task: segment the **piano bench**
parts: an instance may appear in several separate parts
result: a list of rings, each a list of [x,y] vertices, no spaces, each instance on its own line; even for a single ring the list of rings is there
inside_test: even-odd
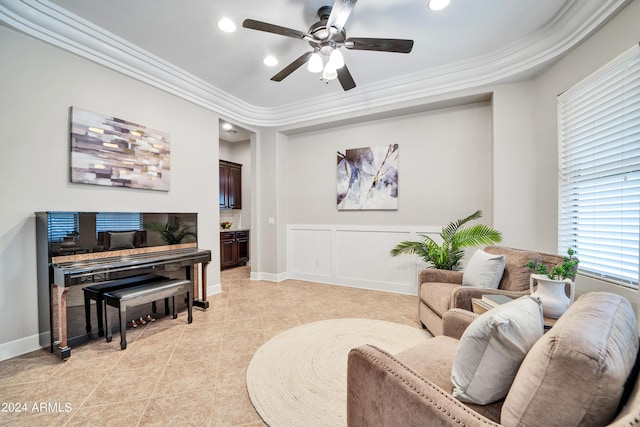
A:
[[[96,301],[96,310],[98,326],[98,337],[104,336],[104,325],[103,321],[104,317],[103,313],[106,309],[103,295],[105,293],[163,280],[169,280],[166,277],[154,274],[146,274],[142,275],[124,278],[111,280],[102,282],[83,288],[84,294],[84,299],[86,326],[86,332],[90,333],[92,329],[91,321],[90,300]],[[168,300],[165,300],[165,314],[169,314],[168,309]],[[155,312],[155,303],[153,312]]]
[[[117,308],[119,312],[119,319],[121,338],[121,350],[126,349],[127,308],[155,301],[162,298],[172,298],[172,305],[173,319],[177,318],[175,299],[175,295],[187,294],[188,319],[188,323],[192,323],[192,315],[194,284],[191,280],[177,279],[169,279],[162,281],[148,283],[133,287],[105,293],[104,300],[106,305]],[[111,343],[112,337],[111,319],[107,314],[107,310],[105,310],[105,317],[107,330],[106,341]]]

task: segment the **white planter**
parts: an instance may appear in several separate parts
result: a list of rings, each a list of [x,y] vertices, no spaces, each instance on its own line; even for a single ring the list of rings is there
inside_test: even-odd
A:
[[[546,275],[536,274],[530,275],[530,287],[531,295],[540,298],[544,316],[552,318],[558,318],[565,312],[574,300],[575,292],[575,283],[569,279],[561,280],[555,280],[549,279]],[[570,296],[567,296],[565,290],[567,283],[570,287]]]

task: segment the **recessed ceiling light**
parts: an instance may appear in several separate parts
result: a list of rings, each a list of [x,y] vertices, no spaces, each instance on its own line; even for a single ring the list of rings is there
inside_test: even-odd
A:
[[[270,56],[265,57],[263,61],[264,64],[270,67],[276,66],[278,64],[278,60],[273,56],[269,55]]]
[[[224,18],[219,21],[218,22],[218,26],[222,31],[231,33],[232,32],[236,31],[236,26],[232,20],[228,18]]]
[[[222,126],[224,130],[231,130],[233,126],[232,125],[228,123],[224,123]]]
[[[451,0],[430,0],[429,3],[429,8],[434,11],[438,11],[443,9],[447,7],[449,5],[450,1]]]

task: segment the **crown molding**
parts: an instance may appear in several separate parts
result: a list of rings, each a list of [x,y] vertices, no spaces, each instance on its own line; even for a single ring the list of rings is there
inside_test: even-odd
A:
[[[333,94],[271,108],[260,107],[248,103],[218,88],[141,48],[45,0],[0,0],[0,19],[8,25],[29,35],[146,83],[212,111],[231,120],[253,126],[275,127],[288,126],[319,120],[330,120],[337,116],[361,112],[374,108],[388,108],[438,95],[477,88],[509,80],[544,65],[571,49],[612,17],[632,0],[571,0],[543,27],[535,34],[513,42],[493,53],[399,77],[359,87],[355,90]]]

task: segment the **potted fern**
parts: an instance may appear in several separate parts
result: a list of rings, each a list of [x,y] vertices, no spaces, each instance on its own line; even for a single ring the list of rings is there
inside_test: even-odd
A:
[[[489,226],[482,224],[467,226],[465,224],[482,216],[482,212],[479,210],[467,217],[450,223],[442,229],[440,235],[442,243],[438,243],[431,237],[423,234],[420,241],[404,241],[397,244],[390,252],[391,257],[403,254],[415,254],[422,258],[431,268],[457,271],[461,267],[460,262],[464,255],[464,248],[477,246],[494,244],[502,241],[502,233]]]
[[[168,245],[179,244],[187,237],[197,237],[196,233],[191,231],[186,227],[184,227],[182,221],[178,216],[174,216],[165,223],[144,223],[143,227],[145,230],[158,232],[162,240]]]

